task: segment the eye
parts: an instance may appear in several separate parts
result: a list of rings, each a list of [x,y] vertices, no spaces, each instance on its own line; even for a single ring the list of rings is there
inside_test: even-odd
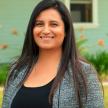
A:
[[[51,23],[51,26],[55,27],[59,25],[56,23]]]
[[[36,21],[35,26],[42,27],[43,25],[43,23],[41,22],[37,22]]]

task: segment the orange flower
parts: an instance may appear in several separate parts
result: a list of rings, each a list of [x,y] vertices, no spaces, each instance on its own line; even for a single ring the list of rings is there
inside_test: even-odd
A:
[[[85,35],[81,34],[83,35],[80,35],[80,38],[81,40],[86,39]]]
[[[2,44],[1,46],[0,44],[0,49],[5,49],[9,46],[6,44]]]
[[[18,35],[18,33],[16,29],[17,28],[13,28],[11,31],[12,34],[16,36]]]
[[[103,39],[99,39],[98,42],[99,47],[100,46],[104,46],[104,42],[105,43]]]

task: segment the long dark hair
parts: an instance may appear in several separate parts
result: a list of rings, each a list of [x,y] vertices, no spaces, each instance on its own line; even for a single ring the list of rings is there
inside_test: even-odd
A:
[[[77,50],[75,40],[73,27],[72,23],[72,19],[70,14],[68,10],[65,5],[61,2],[57,0],[43,0],[35,7],[30,18],[27,29],[25,37],[25,39],[21,55],[17,61],[13,64],[14,66],[14,67],[11,72],[8,78],[8,81],[11,80],[16,77],[19,71],[16,72],[15,70],[19,70],[24,67],[26,66],[26,74],[23,79],[20,83],[21,84],[23,84],[24,80],[26,79],[29,74],[29,73],[36,61],[35,61],[38,56],[39,52],[39,49],[34,40],[33,35],[33,29],[35,22],[37,16],[44,10],[49,8],[53,8],[57,10],[60,14],[65,25],[65,33],[66,35],[63,42],[62,49],[62,57],[60,65],[58,71],[57,75],[53,83],[49,96],[49,100],[50,104],[52,101],[52,97],[53,97],[55,92],[59,86],[68,67],[69,62],[70,63],[72,72],[72,76],[74,81],[74,85],[76,93],[77,100],[80,108],[81,108],[82,104],[81,102],[80,87],[80,83],[82,80],[83,87],[85,91],[85,96],[87,96],[86,91],[86,81],[84,73],[82,71],[80,62],[79,58],[77,54]],[[14,74],[14,78],[13,76]]]

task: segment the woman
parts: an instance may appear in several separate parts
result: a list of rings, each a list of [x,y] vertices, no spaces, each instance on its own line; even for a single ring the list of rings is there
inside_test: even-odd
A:
[[[14,63],[12,67],[6,84],[4,93],[3,100],[2,108],[103,108],[103,98],[100,83],[98,79],[95,71],[90,64],[88,64],[82,61],[77,54],[74,34],[72,22],[70,14],[66,7],[62,2],[55,0],[43,0],[35,7],[32,13],[28,26],[22,53],[18,60]]]

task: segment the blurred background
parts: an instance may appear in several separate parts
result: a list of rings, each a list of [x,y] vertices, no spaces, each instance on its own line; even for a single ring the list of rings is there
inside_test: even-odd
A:
[[[85,58],[91,63],[93,64],[97,71],[102,82],[104,89],[105,95],[104,93],[105,104],[105,108],[108,108],[108,57],[108,15],[107,11],[108,7],[108,0],[61,0],[67,7],[71,13],[74,26],[75,33],[77,46],[81,55]],[[40,0],[0,0],[0,106],[1,104],[3,87],[6,79],[7,73],[9,69],[9,65],[16,57],[20,55],[22,48],[26,31],[29,19],[33,9],[35,6]]]

